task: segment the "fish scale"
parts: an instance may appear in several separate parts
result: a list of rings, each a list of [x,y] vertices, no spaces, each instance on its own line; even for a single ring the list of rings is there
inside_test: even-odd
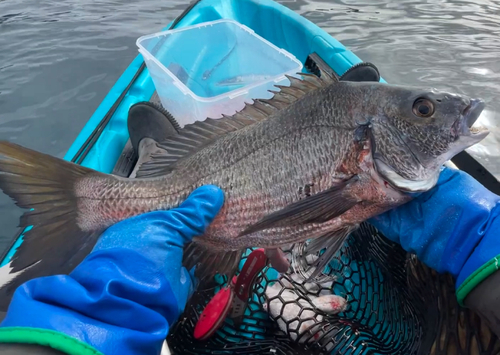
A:
[[[280,86],[272,99],[255,101],[236,114],[186,125],[177,135],[159,143],[157,152],[139,168],[133,180],[102,173],[7,142],[0,142],[0,188],[23,208],[36,208],[21,216],[22,227],[35,226],[24,234],[25,241],[17,250],[11,262],[12,272],[23,271],[0,289],[8,296],[23,282],[35,277],[69,272],[89,251],[106,228],[124,219],[146,212],[177,207],[198,187],[208,184],[217,185],[224,193],[224,205],[204,233],[185,246],[183,264],[189,269],[197,264],[196,274],[202,281],[218,273],[232,277],[241,258],[242,251],[250,247],[276,248],[315,239],[314,248],[327,248],[317,261],[312,277],[319,273],[359,223],[412,199],[405,191],[423,191],[435,185],[441,165],[453,155],[484,138],[485,134],[455,129],[474,122],[484,106],[471,99],[427,90],[370,82],[340,82],[324,72],[319,76],[301,73],[301,78],[289,77],[290,87]],[[433,151],[430,157],[428,147],[439,147],[439,152]],[[411,135],[412,131],[427,133]],[[449,134],[454,128],[459,134]]]
[[[338,154],[332,154],[333,159],[329,159],[329,164],[321,164],[321,155],[316,153],[316,145],[310,144],[317,140],[322,140],[329,136],[335,141],[336,131],[332,130],[327,130],[310,129],[306,138],[300,133],[300,139],[297,139],[297,132],[280,140],[266,146],[258,156],[253,154],[231,166],[233,178],[226,183],[232,187],[226,197],[226,202],[230,207],[221,211],[212,225],[216,226],[228,222],[234,221],[239,224],[234,225],[232,233],[222,237],[227,239],[236,237],[239,232],[246,226],[255,222],[265,215],[297,201],[300,197],[298,193],[299,187],[315,181],[317,190],[324,188],[331,180],[329,171],[335,171],[335,167],[339,164]],[[232,204],[232,200],[242,196],[254,196],[254,191],[263,196],[258,200],[252,199],[252,210],[242,218],[237,206],[248,206],[244,199]],[[289,152],[290,161],[283,163],[281,157],[274,152]],[[202,239],[204,239],[212,234],[221,237],[215,226],[213,230],[209,230]],[[214,177],[203,178],[203,184],[217,184]],[[299,172],[296,168],[299,162],[307,162],[306,168]],[[186,174],[181,169],[177,172],[180,176]],[[223,190],[227,189],[228,185],[219,185]],[[337,144],[335,150],[340,150],[341,144]],[[219,223],[218,218],[224,219],[224,223]],[[312,172],[314,168],[318,170],[317,174]],[[268,157],[274,157],[272,161]],[[219,174],[225,174],[222,170]],[[341,139],[336,140],[341,143]]]

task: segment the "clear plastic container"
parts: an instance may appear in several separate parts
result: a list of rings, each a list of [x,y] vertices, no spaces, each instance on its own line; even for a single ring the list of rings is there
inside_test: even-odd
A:
[[[302,63],[285,50],[280,49],[256,34],[251,29],[232,20],[217,20],[183,28],[158,33],[141,37],[137,40],[137,44],[152,78],[162,104],[179,122],[181,126],[208,118],[221,118],[222,114],[231,115],[243,108],[246,103],[258,98],[263,99],[273,96],[268,91],[276,85],[288,85],[289,81],[284,74],[294,76],[302,70]]]

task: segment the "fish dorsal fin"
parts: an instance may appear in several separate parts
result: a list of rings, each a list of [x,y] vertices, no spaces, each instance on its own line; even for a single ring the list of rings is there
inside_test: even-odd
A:
[[[257,99],[252,103],[247,103],[243,109],[231,116],[224,116],[217,119],[209,118],[186,125],[178,134],[158,144],[159,152],[151,155],[151,159],[143,164],[137,171],[136,178],[148,178],[162,176],[170,173],[175,167],[176,163],[228,133],[232,132],[266,119],[274,114],[287,107],[308,93],[335,82],[330,77],[326,76],[319,77],[313,74],[299,73],[302,79],[286,75],[290,82],[289,86],[275,85],[281,91],[270,91],[275,95],[270,99]]]
[[[192,124],[187,125],[176,135],[164,141],[157,144],[159,151],[151,155],[151,159],[143,164],[138,170],[136,176],[138,178],[146,178],[162,176],[168,174],[174,169],[175,163],[197,151],[212,142],[219,137],[249,125],[258,121],[247,118],[242,119],[225,116],[225,117],[218,119],[209,118],[204,121],[198,121]]]

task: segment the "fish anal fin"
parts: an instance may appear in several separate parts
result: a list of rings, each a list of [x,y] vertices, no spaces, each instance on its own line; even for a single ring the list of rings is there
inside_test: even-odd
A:
[[[186,125],[180,130],[178,135],[173,135],[163,141],[158,143],[159,153],[152,155],[150,161],[144,162],[137,172],[136,177],[151,177],[164,175],[174,170],[177,163],[227,134],[262,121],[272,116],[281,110],[286,108],[307,94],[332,83],[331,81],[320,78],[312,74],[298,73],[302,78],[287,76],[290,82],[290,86],[276,86],[281,91],[270,91],[275,95],[269,99],[255,99],[252,103],[248,103],[238,112],[230,116],[225,115],[221,118],[209,118]]]
[[[312,223],[323,223],[339,216],[353,207],[361,201],[355,198],[346,191],[353,182],[357,181],[357,177],[355,176],[347,180],[340,181],[328,189],[311,196],[302,199],[266,216],[256,223],[248,227],[240,233],[239,237],[266,229],[275,227],[279,227]]]
[[[215,249],[203,243],[195,238],[192,242],[186,245],[184,249],[183,260],[183,264],[188,271],[195,267],[195,275],[202,283],[212,278],[217,274],[226,275],[230,281],[238,269],[239,263],[242,257],[243,250],[225,250]]]

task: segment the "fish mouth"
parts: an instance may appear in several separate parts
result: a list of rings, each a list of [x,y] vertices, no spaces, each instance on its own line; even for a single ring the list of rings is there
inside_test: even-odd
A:
[[[450,146],[449,150],[437,159],[430,165],[423,164],[418,154],[414,154],[414,150],[409,147],[404,139],[401,140],[406,146],[420,166],[425,169],[430,169],[431,173],[427,175],[425,179],[419,180],[413,180],[407,179],[398,174],[390,165],[385,163],[382,159],[375,158],[375,165],[380,175],[386,178],[392,186],[404,192],[417,193],[427,191],[433,187],[437,183],[440,173],[437,167],[450,159],[461,151],[481,141],[490,133],[486,127],[480,126],[474,126],[479,117],[486,106],[484,101],[480,99],[470,99],[467,106],[463,110],[460,116],[451,127],[455,140]]]
[[[473,126],[484,109],[485,107],[485,102],[480,99],[471,99],[469,103],[465,108],[462,113],[461,117],[454,126],[455,131],[457,134],[457,136],[467,136],[472,137],[478,142],[489,134],[488,128],[481,126]]]

